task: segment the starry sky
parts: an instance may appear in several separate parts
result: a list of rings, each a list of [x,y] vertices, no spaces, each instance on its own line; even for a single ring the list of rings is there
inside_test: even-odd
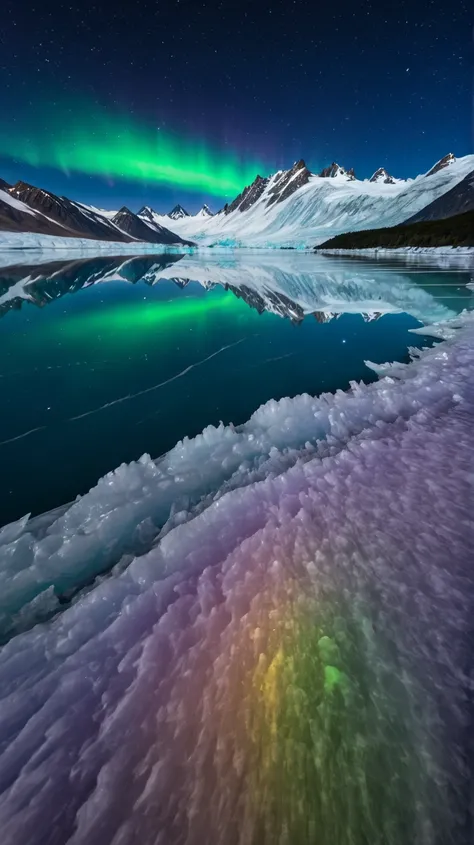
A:
[[[301,156],[315,172],[334,160],[355,170],[359,178],[370,177],[377,167],[384,166],[395,176],[416,176],[449,151],[461,156],[472,152],[472,0],[390,0],[362,0],[358,3],[254,0],[160,0],[81,2],[77,0],[3,0],[0,28],[0,176],[12,183],[20,178],[61,194],[109,209],[126,203],[134,210],[145,203],[165,212],[178,200],[193,213],[206,201],[215,211],[257,175],[288,167]]]

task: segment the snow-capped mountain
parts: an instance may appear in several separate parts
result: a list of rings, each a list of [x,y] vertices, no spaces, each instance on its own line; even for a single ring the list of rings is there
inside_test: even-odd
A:
[[[155,222],[148,222],[132,212],[125,206],[120,209],[111,222],[121,230],[137,240],[151,243],[168,244],[182,243],[188,246],[192,245],[191,242],[182,239],[165,227]]]
[[[210,217],[214,216],[207,204],[204,204],[200,210],[193,216],[197,218],[202,218],[206,219]]]
[[[259,247],[312,247],[339,233],[397,225],[421,211],[453,188],[474,170],[474,155],[456,159],[450,154],[442,159],[427,173],[410,180],[387,180],[385,176],[372,181],[355,179],[354,173],[334,164],[322,171],[323,176],[311,173],[303,160],[296,162],[290,170],[278,172],[266,178],[260,175],[231,202],[211,218],[205,219],[190,216],[177,220],[174,227],[179,234],[203,245]],[[163,217],[156,220],[163,223]]]
[[[355,180],[356,176],[353,167],[347,170],[335,162],[334,161],[331,165],[325,168],[320,172],[319,177],[322,178],[335,178],[340,177],[350,181]]]
[[[6,190],[0,189],[0,231],[30,233],[67,238],[77,238],[118,243],[141,241],[149,243],[174,244],[189,244],[162,224],[152,221],[144,221],[124,206],[119,212],[108,212],[62,197],[24,182],[20,181]]]
[[[474,170],[460,182],[459,182],[447,192],[431,203],[407,221],[407,223],[413,223],[421,221],[437,220],[451,217],[455,215],[474,210]]]
[[[151,225],[155,226],[162,226],[164,221],[169,218],[174,214],[173,220],[180,220],[193,217],[192,218],[196,220],[206,220],[214,216],[207,204],[204,204],[200,210],[195,215],[191,215],[178,204],[169,214],[161,215],[150,206],[143,206],[139,211],[137,216],[142,220]]]
[[[15,199],[25,204],[28,208],[40,213],[63,228],[65,235],[73,235],[111,241],[128,241],[126,234],[110,220],[106,220],[103,215],[64,197],[60,197],[50,192],[19,180],[8,192]]]
[[[376,170],[372,176],[369,181],[372,183],[395,184],[406,180],[399,179],[392,176],[387,172],[385,168],[381,167]]]
[[[203,246],[223,246],[312,248],[336,235],[348,232],[398,225],[413,218],[420,219],[424,209],[431,208],[430,215],[449,216],[451,208],[468,210],[471,206],[472,184],[469,177],[474,173],[474,155],[457,158],[451,152],[437,162],[427,173],[410,180],[395,179],[383,167],[376,170],[371,179],[359,180],[353,171],[334,162],[317,175],[310,171],[302,159],[289,168],[268,176],[259,175],[219,212],[213,215],[205,204],[197,214],[191,215],[178,203],[168,215],[161,215],[149,206],[143,206],[137,216],[125,207],[118,212],[99,209],[61,197],[22,182],[4,190],[0,187],[0,232],[31,233],[119,242],[138,241],[185,244],[195,240]],[[168,229],[171,219],[173,232]]]
[[[149,222],[154,223],[155,216],[160,217],[164,216],[155,211],[151,206],[144,206],[137,212],[137,216]]]
[[[167,215],[170,219],[174,220],[178,220],[186,218],[190,216],[188,212],[178,203]]]
[[[430,176],[436,174],[441,170],[455,163],[457,159],[456,158],[453,153],[449,153],[437,162],[429,172],[425,176]]]
[[[2,190],[0,187],[0,232],[15,233],[15,234],[27,232],[42,235],[52,234],[60,236],[70,235],[71,233],[48,217],[38,212],[35,212],[24,203],[11,196],[9,190]]]

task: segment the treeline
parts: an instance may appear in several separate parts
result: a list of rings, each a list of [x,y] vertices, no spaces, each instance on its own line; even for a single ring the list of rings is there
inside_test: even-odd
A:
[[[342,234],[334,237],[320,245],[315,249],[357,249],[415,247],[474,246],[474,211],[470,211],[445,219],[433,221],[427,221],[390,227]]]

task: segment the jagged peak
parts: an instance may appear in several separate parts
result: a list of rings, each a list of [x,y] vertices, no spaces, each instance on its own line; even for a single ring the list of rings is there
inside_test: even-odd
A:
[[[158,213],[150,206],[143,205],[141,209],[137,212],[138,216],[144,216],[156,214]]]
[[[10,187],[10,192],[15,192],[33,189],[34,190],[39,190],[34,186],[22,180],[18,180],[15,184]]]
[[[36,196],[41,195],[57,201],[67,199],[64,197],[61,198],[50,192],[33,185],[22,180],[18,180],[15,184],[8,189],[9,193],[13,195],[26,194],[32,194]]]
[[[207,217],[211,217],[214,216],[209,207],[205,202],[199,211],[195,216]]]
[[[452,153],[448,153],[433,166],[426,174],[426,176],[431,176],[448,166],[455,162],[456,162],[456,156]]]
[[[392,176],[388,172],[384,167],[381,167],[376,170],[372,176],[369,181],[372,183],[379,183],[381,182],[385,184],[395,184],[397,180]]]
[[[334,178],[340,176],[344,176],[351,181],[357,179],[353,167],[347,170],[336,162],[332,162],[332,164],[322,170],[319,174],[320,178]]]
[[[167,216],[173,219],[179,219],[185,217],[190,217],[189,213],[178,203],[174,207],[168,214]]]

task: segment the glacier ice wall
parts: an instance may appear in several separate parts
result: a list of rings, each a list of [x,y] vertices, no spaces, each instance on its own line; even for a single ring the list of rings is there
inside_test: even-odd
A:
[[[115,568],[50,621],[13,636],[0,650],[0,824],[5,845],[158,843],[162,845],[306,843],[467,843],[471,841],[472,711],[472,449],[474,405],[473,323],[467,315],[439,333],[447,339],[374,384],[314,399],[304,396],[263,405],[244,427],[208,429],[195,440],[183,442],[155,464],[148,458],[116,470],[49,524],[21,522],[3,529],[2,588],[19,581],[8,599],[20,614],[47,581],[58,586],[116,563]]]

